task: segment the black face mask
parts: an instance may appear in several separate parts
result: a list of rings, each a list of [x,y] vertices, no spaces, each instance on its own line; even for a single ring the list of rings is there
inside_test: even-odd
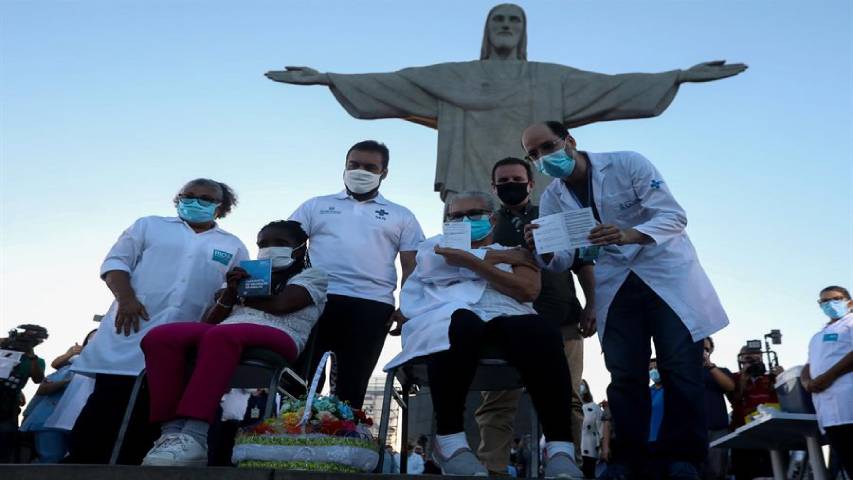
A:
[[[528,183],[510,182],[512,183],[505,183],[496,185],[497,195],[504,204],[510,206],[515,206],[524,202],[530,194],[527,192]]]

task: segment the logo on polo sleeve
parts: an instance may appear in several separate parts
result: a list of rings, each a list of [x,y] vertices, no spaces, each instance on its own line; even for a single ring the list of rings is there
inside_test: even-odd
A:
[[[650,183],[650,187],[653,189],[660,189],[663,183],[664,183],[662,180],[652,179]]]
[[[233,257],[233,254],[223,251],[216,249],[213,250],[212,260],[227,266],[230,262]]]

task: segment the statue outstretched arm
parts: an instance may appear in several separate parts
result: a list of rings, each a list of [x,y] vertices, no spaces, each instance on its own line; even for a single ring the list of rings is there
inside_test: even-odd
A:
[[[307,67],[286,66],[284,71],[269,71],[264,75],[269,79],[277,82],[301,85],[330,85],[331,83],[327,74],[319,72],[311,68]]]
[[[748,67],[743,64],[726,64],[724,60],[700,63],[686,70],[675,70],[658,73],[632,73],[611,75],[572,69],[565,74],[562,85],[563,95],[563,122],[570,128],[601,121],[655,117],[667,109],[676,95],[680,84],[690,82],[707,82],[734,76],[744,71]]]
[[[734,76],[746,70],[748,66],[742,63],[726,64],[726,60],[718,60],[698,64],[686,70],[681,71],[678,77],[678,83],[693,82],[705,82],[718,80]]]
[[[432,67],[409,68],[405,70],[406,74],[399,72],[351,74],[322,73],[308,67],[287,66],[284,71],[270,71],[264,75],[272,81],[298,85],[327,85],[337,100],[353,117],[361,119],[400,118],[433,128],[437,128],[438,106],[438,99],[415,82],[412,78]]]

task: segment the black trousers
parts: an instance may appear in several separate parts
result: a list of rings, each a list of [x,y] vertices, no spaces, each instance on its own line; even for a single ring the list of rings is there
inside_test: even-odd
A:
[[[388,321],[395,309],[393,305],[375,301],[329,293],[324,311],[318,321],[316,346],[310,363],[311,367],[309,371],[313,374],[323,354],[327,351],[334,351],[337,360],[336,394],[341,400],[348,401],[353,408],[362,408],[369,380],[380,356],[389,328]]]
[[[694,463],[698,467],[706,456],[708,442],[704,404],[703,361],[702,341],[694,342],[689,332],[678,316],[654,291],[632,272],[617,292],[608,312],[602,345],[607,369],[611,374],[611,385],[606,389],[616,434],[612,443],[612,463],[625,465],[635,471],[647,469],[650,454],[648,443],[651,403],[649,392],[648,364],[651,356],[651,340],[654,341],[658,368],[663,382],[665,410],[654,453],[654,461],[664,464],[679,461]]]
[[[845,424],[825,428],[826,434],[831,448],[835,451],[837,456],[840,460],[848,478],[853,478],[853,424]]]
[[[537,315],[529,315],[498,317],[486,323],[470,310],[458,310],[453,313],[449,329],[450,349],[430,355],[427,364],[431,396],[437,424],[437,434],[445,435],[464,431],[464,407],[467,394],[476,372],[482,345],[495,345],[505,354],[506,360],[518,370],[540,418],[547,441],[572,441],[571,410],[572,393],[569,367],[563,351],[562,335],[554,323],[546,321]]]
[[[67,463],[96,464],[108,464],[132,390],[136,377],[121,375],[97,374],[94,390],[80,414],[71,432]],[[149,423],[149,400],[147,387],[143,384],[128,426],[122,449],[118,459],[118,464],[139,465],[160,433],[158,426]]]

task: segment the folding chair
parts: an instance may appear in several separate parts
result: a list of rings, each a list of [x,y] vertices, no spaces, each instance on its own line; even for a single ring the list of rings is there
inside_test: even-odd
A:
[[[289,369],[287,361],[280,355],[270,350],[259,348],[249,348],[244,350],[240,361],[229,385],[230,388],[268,388],[270,393],[267,398],[263,419],[273,416],[276,396],[281,379],[286,374],[292,376],[301,383],[306,383],[296,373]],[[124,442],[130,420],[141,388],[146,376],[145,369],[136,378],[127,407],[124,414],[121,426],[116,439],[110,460],[111,465],[116,464]]]
[[[396,401],[401,410],[401,437],[400,470],[401,474],[407,473],[408,442],[408,406],[409,396],[418,388],[428,386],[428,381],[426,357],[419,357],[390,370],[387,374],[379,427],[379,463],[375,472],[382,472],[383,450],[387,442],[390,414],[391,400]],[[505,360],[494,349],[484,348],[475,376],[469,389],[471,391],[496,391],[517,389],[524,387],[519,372]],[[531,478],[538,476],[539,464],[539,448],[540,428],[537,414],[534,409],[531,416],[532,421],[531,430],[535,440],[527,476]],[[400,391],[394,388],[395,379],[402,385]]]

